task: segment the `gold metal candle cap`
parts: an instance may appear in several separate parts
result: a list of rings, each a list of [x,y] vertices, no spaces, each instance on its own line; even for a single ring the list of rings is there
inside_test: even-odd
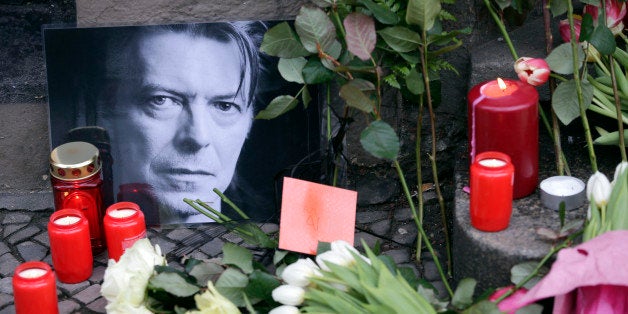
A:
[[[88,178],[97,173],[101,168],[101,162],[98,149],[92,144],[85,142],[68,142],[57,147],[50,153],[50,172],[53,177],[63,180],[76,180]]]

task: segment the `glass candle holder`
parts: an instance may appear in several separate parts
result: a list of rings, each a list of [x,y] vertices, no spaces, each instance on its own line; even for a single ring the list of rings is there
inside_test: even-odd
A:
[[[56,210],[67,208],[73,208],[81,211],[88,221],[93,254],[97,254],[105,250],[104,232],[102,227],[103,209],[101,166],[98,149],[91,144],[84,142],[70,142],[59,146],[52,151],[50,157],[50,172]]]
[[[55,277],[49,265],[40,261],[28,261],[16,267],[12,281],[15,308],[16,314],[35,314],[46,313],[55,314],[59,313]]]
[[[67,283],[78,283],[86,280],[91,276],[93,269],[93,257],[90,238],[88,221],[81,212],[75,209],[61,209],[52,214],[48,223],[48,231],[53,265],[58,279],[62,282]]]
[[[489,151],[478,154],[471,166],[470,173],[470,218],[472,226],[479,230],[484,231],[493,232],[502,230],[508,227],[512,211],[514,176],[515,169],[509,156],[500,152]]]
[[[138,240],[146,237],[146,225],[143,213],[138,205],[132,202],[119,202],[110,206],[107,210],[104,219],[104,224],[109,258],[118,261],[120,257],[126,249],[130,247]]]

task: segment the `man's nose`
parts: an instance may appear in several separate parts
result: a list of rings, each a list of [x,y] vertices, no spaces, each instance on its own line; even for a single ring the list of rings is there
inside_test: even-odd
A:
[[[177,143],[177,148],[185,152],[194,152],[202,148],[208,146],[211,142],[212,130],[211,123],[212,123],[206,106],[195,106],[194,104],[187,109],[180,122]]]

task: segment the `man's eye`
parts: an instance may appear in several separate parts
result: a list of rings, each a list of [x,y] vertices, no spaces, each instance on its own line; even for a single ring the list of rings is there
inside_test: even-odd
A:
[[[238,105],[234,103],[230,102],[215,102],[214,105],[217,109],[221,110],[226,112],[236,110],[237,112],[241,112],[241,107]]]
[[[162,107],[172,105],[177,105],[177,102],[173,98],[165,96],[157,95],[155,96],[151,96],[149,100],[150,104],[158,107]]]

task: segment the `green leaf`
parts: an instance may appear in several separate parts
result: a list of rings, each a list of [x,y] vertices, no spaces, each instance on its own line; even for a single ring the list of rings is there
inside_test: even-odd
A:
[[[189,275],[193,276],[197,281],[198,284],[205,285],[213,276],[221,273],[225,269],[221,265],[211,262],[202,262],[197,264],[189,270]]]
[[[417,50],[421,41],[419,34],[405,27],[399,26],[394,26],[392,27],[384,28],[378,32],[383,39],[394,51],[399,52],[409,52],[415,50]]]
[[[512,4],[512,0],[498,0],[494,1],[496,2],[500,9],[501,10],[503,10],[511,6]]]
[[[150,278],[148,285],[148,289],[155,290],[162,290],[167,292],[175,296],[180,297],[188,297],[193,295],[200,291],[199,287],[188,282],[182,277],[179,274],[171,272],[162,272]]]
[[[278,64],[278,69],[281,75],[286,81],[299,83],[300,84],[304,84],[304,81],[302,72],[303,68],[307,62],[306,58],[301,57],[288,59],[284,58],[280,58]]]
[[[328,242],[319,241],[317,245],[317,255],[331,250],[331,244],[332,243]]]
[[[469,307],[473,302],[473,296],[475,289],[477,283],[475,279],[469,278],[464,278],[459,282],[457,287],[455,291],[451,302],[454,307],[458,309],[463,309]]]
[[[535,268],[536,268],[538,263],[533,261],[531,262],[527,262],[521,263],[516,265],[511,268],[511,282],[515,284],[519,284],[521,282],[527,277],[533,273]],[[540,281],[542,277],[542,273],[539,273],[524,285],[525,289],[530,289],[536,285]]]
[[[302,100],[303,106],[306,110],[312,100],[312,98],[308,88],[305,84],[302,88],[302,94],[301,92],[302,98]]]
[[[289,251],[279,250],[275,250],[273,258],[273,264],[276,265],[277,265],[288,255]]]
[[[252,265],[253,256],[251,251],[243,247],[228,242],[223,245],[223,263],[229,265],[237,266],[239,268],[245,273],[251,273],[253,270],[253,263]]]
[[[608,55],[612,54],[615,50],[616,46],[616,42],[615,41],[614,36],[610,30],[605,24],[600,23],[595,29],[590,37],[589,42],[603,55]]]
[[[332,45],[336,37],[336,33],[334,25],[324,11],[318,8],[313,8],[305,6],[302,6],[295,20],[295,26],[297,34],[298,34],[305,49],[311,53],[318,53],[318,48],[319,46],[325,51]]]
[[[293,109],[297,105],[298,101],[295,97],[288,95],[281,95],[274,98],[271,102],[265,109],[261,111],[256,115],[255,119],[265,119],[267,120],[275,118]]]
[[[371,59],[371,53],[375,47],[377,35],[375,31],[375,25],[372,18],[364,14],[353,12],[346,17],[343,22],[346,33],[345,40],[346,38],[347,49],[357,57],[364,61]]]
[[[319,59],[309,59],[303,69],[303,74],[304,80],[306,84],[314,85],[324,83],[329,81],[333,79],[335,74],[324,66]]]
[[[399,18],[396,13],[392,11],[388,8],[384,6],[377,4],[370,0],[358,0],[358,2],[368,8],[376,19],[383,24],[392,25],[399,23]]]
[[[580,116],[580,111],[577,96],[576,85],[574,80],[570,80],[559,84],[554,93],[552,99],[552,107],[560,121],[565,125],[567,125],[576,118]],[[591,103],[593,96],[593,88],[588,81],[582,81],[581,83],[584,105],[587,109]]]
[[[405,78],[407,87],[410,92],[415,95],[419,95],[424,93],[425,89],[423,78],[422,74],[417,71],[416,72],[416,68],[412,68],[409,73]]]
[[[501,314],[504,312],[501,312],[498,308],[496,303],[487,300],[483,300],[473,305],[462,312],[464,314]]]
[[[376,88],[373,82],[364,79],[358,78],[354,78],[356,79],[351,80],[346,84],[354,86],[357,88],[362,91],[372,91],[376,90]]]
[[[546,59],[546,61],[550,67],[552,71],[557,73],[566,75],[574,73],[573,62],[572,56],[573,56],[571,47],[570,43],[564,43],[556,47],[552,51]],[[585,57],[584,52],[581,47],[578,46],[578,64],[581,64]]]
[[[589,41],[595,29],[592,16],[589,14],[584,14],[582,17],[581,27],[580,30],[580,34],[578,38],[579,42]]]
[[[283,58],[293,58],[306,56],[310,54],[299,41],[296,34],[287,22],[283,22],[274,26],[265,33],[262,43],[260,47],[260,51],[272,56],[275,56]]]
[[[277,287],[281,285],[280,281],[275,277],[267,273],[257,270],[256,270],[249,275],[249,281],[244,291],[249,298],[258,298],[263,300],[267,300],[272,298],[271,292]]]
[[[218,290],[220,294],[227,298],[238,307],[242,307],[245,306],[245,303],[243,295],[245,289],[248,284],[248,276],[237,270],[232,268],[227,268],[218,279],[215,284],[216,289]]]
[[[409,0],[406,13],[406,22],[409,24],[419,25],[418,26],[425,31],[431,29],[441,9],[441,5],[440,0]]]
[[[614,183],[610,197],[607,206],[607,216],[611,226],[611,230],[628,230],[628,170],[624,170],[622,174],[618,176],[618,177]]]
[[[396,160],[400,148],[399,139],[393,128],[387,123],[381,120],[376,120],[363,130],[360,137],[360,142],[365,150],[377,158],[382,158],[392,160]]]
[[[603,145],[618,145],[619,143],[619,131],[613,131],[615,132],[606,133],[602,135],[594,140],[594,144]],[[625,130],[624,131],[624,137],[628,139],[628,129],[627,129]]]
[[[565,0],[549,0],[550,12],[551,10],[552,16],[556,17],[563,14],[567,12],[568,8],[567,4]]]
[[[341,98],[343,98],[348,106],[353,107],[367,113],[373,112],[374,104],[372,100],[367,96],[357,87],[353,85],[349,84],[344,84],[340,89],[339,94]]]

